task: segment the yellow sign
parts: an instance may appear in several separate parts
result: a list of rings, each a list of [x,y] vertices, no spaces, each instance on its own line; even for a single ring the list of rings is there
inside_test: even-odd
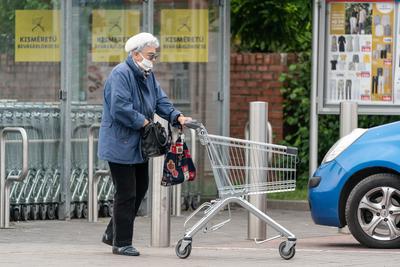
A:
[[[16,10],[15,25],[15,62],[60,62],[60,15],[58,10]]]
[[[342,3],[332,3],[331,6],[331,12],[330,29],[330,33],[333,34],[345,34],[345,5]]]
[[[124,49],[125,42],[132,36],[140,32],[140,12],[136,10],[93,10],[92,15],[93,20],[92,33],[92,62],[120,62],[124,60],[127,55]]]
[[[204,9],[192,10],[194,9],[166,9],[161,11],[161,62],[208,62],[208,10]]]

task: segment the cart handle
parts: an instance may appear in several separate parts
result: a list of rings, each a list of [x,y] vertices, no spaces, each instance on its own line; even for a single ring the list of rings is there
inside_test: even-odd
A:
[[[186,120],[184,124],[187,127],[191,129],[197,130],[198,128],[205,127],[201,124],[203,123],[201,123],[196,120]]]

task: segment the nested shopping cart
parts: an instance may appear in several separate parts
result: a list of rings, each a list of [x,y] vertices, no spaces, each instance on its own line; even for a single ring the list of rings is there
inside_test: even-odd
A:
[[[290,232],[248,201],[245,199],[252,195],[290,191],[296,190],[296,174],[297,148],[239,139],[208,134],[204,126],[200,122],[192,121],[185,124],[189,128],[195,129],[200,141],[206,148],[219,194],[219,198],[213,201],[204,203],[186,219],[185,226],[199,212],[204,210],[204,216],[191,227],[185,230],[184,237],[178,241],[175,250],[178,257],[184,259],[190,255],[192,247],[192,237],[202,228],[204,232],[216,230],[229,222],[230,218],[222,222],[209,227],[210,220],[221,210],[227,206],[230,214],[229,204],[235,203],[243,207],[277,231],[279,235],[256,243],[261,243],[286,236],[287,240],[279,244],[279,253],[283,259],[291,259],[295,253],[296,237]]]

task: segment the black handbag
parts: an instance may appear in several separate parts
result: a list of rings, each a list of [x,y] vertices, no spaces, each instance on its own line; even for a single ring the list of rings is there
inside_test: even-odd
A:
[[[158,122],[154,122],[150,121],[146,126],[142,128],[141,133],[141,148],[142,156],[145,160],[151,157],[155,157],[159,156],[164,155],[168,152],[171,144],[171,132],[170,127],[168,124],[169,136],[164,127]]]

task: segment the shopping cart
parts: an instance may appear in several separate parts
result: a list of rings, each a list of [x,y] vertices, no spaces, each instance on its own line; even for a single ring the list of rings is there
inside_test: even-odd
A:
[[[177,244],[175,250],[178,257],[184,259],[190,255],[192,247],[192,237],[202,228],[204,232],[216,230],[228,223],[230,219],[209,227],[208,222],[227,205],[230,213],[229,204],[235,203],[243,207],[277,231],[280,235],[256,243],[261,243],[286,236],[287,241],[283,241],[279,246],[279,253],[283,259],[291,259],[295,254],[296,237],[289,231],[245,199],[250,195],[263,194],[275,192],[295,191],[296,183],[296,170],[297,152],[296,148],[213,135],[209,134],[201,123],[194,121],[184,123],[188,128],[195,129],[200,141],[206,148],[211,164],[220,199],[204,203],[187,218],[185,225],[200,211],[205,209],[203,217],[190,228],[185,230],[185,235]]]

